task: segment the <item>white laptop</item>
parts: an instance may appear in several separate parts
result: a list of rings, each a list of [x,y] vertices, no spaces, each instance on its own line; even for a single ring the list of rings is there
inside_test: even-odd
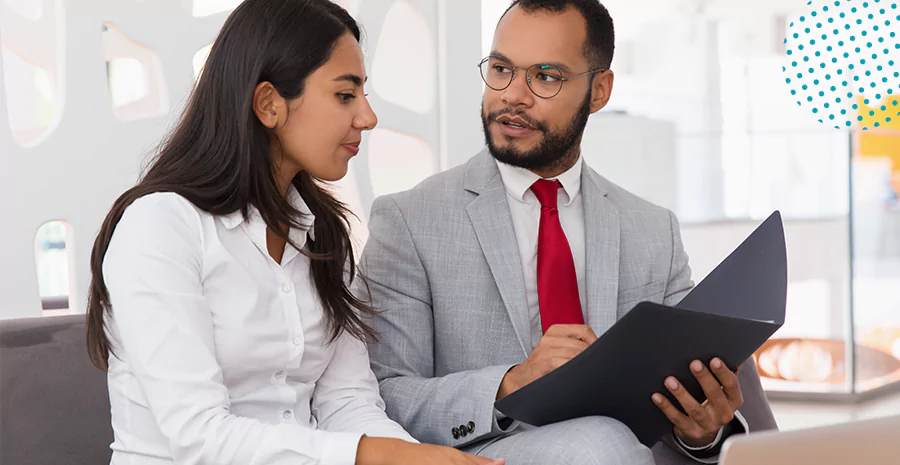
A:
[[[809,429],[784,432],[762,432],[754,434],[733,436],[726,441],[720,455],[719,465],[900,465],[900,416],[888,417]]]

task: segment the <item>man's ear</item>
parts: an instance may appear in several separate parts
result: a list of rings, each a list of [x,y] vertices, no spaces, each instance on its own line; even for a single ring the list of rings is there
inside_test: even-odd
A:
[[[610,69],[602,72],[595,74],[592,80],[592,99],[590,105],[590,113],[595,113],[606,106],[611,96],[614,80],[614,73]]]

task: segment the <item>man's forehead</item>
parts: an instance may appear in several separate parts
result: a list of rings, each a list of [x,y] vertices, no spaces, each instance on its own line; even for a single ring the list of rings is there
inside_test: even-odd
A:
[[[500,21],[495,32],[492,50],[518,65],[530,65],[536,63],[564,63],[574,67],[585,64],[583,49],[586,37],[586,29],[584,19],[577,10],[570,8],[560,13],[541,11],[527,12],[518,7],[513,7]]]

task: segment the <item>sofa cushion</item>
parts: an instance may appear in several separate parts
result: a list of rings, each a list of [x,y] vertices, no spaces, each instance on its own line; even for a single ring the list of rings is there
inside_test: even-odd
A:
[[[90,363],[85,346],[86,315],[64,316],[0,321],[0,412],[0,461],[4,464],[26,465],[30,464],[53,465],[57,464],[106,465],[110,462],[112,435],[110,420],[110,408],[105,374]]]

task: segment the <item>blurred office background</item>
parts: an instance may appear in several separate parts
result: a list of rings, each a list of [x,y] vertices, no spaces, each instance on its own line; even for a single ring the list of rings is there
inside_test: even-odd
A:
[[[583,144],[584,157],[591,166],[613,181],[677,213],[698,282],[774,209],[785,217],[790,276],[787,322],[757,354],[762,377],[782,427],[790,429],[900,412],[900,214],[900,120],[868,128],[893,96],[858,95],[850,114],[858,123],[841,130],[819,123],[809,108],[796,105],[782,72],[789,25],[808,8],[805,1],[763,0],[606,0],[616,23],[615,87],[609,106],[591,118]],[[160,137],[170,128],[200,72],[215,34],[239,0],[0,0],[0,319],[84,313],[91,243],[111,202],[134,182]],[[484,145],[478,113],[483,85],[476,64],[489,52],[493,29],[510,0],[339,0],[364,25],[370,98],[381,125],[367,136],[348,176],[334,186],[359,216],[353,235],[364,244],[369,204],[377,196],[406,189],[432,174],[464,162]]]

